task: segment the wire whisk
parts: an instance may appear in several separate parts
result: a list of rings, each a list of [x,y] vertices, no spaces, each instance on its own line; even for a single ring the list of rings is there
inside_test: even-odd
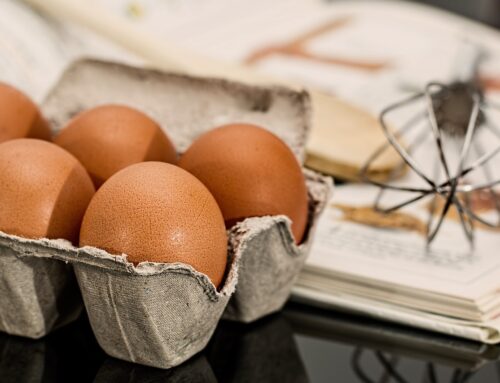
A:
[[[419,201],[427,197],[432,197],[427,224],[427,246],[433,242],[451,208],[455,207],[462,228],[471,247],[474,248],[475,239],[474,232],[475,222],[493,228],[500,228],[500,200],[494,186],[500,183],[494,174],[492,164],[500,150],[500,131],[488,114],[496,110],[500,111],[500,107],[487,101],[476,77],[469,81],[458,81],[448,84],[433,82],[426,85],[424,90],[385,108],[380,115],[379,120],[387,141],[370,156],[360,172],[361,179],[380,188],[373,207],[379,212],[390,213]],[[390,173],[387,181],[381,181],[370,176],[369,170],[373,163],[391,147],[400,155],[401,161]],[[494,203],[495,218],[482,216],[475,211],[472,205],[475,193],[487,193]],[[391,114],[399,110],[419,103],[425,105],[396,130],[391,129],[388,120]],[[437,158],[429,175],[429,169],[424,169],[413,156],[417,149],[421,149],[425,142],[426,153],[430,153],[431,145]],[[391,205],[382,206],[381,200],[389,189],[408,193],[408,197]],[[424,186],[404,185],[394,182],[402,176],[407,168],[422,181]],[[485,130],[492,134],[495,146],[486,150],[478,136],[479,130]],[[469,177],[475,171],[481,174],[481,180],[472,181]],[[401,142],[411,134],[413,138],[406,145]],[[450,142],[452,145],[455,153],[450,153]],[[449,159],[459,156],[454,162]],[[436,202],[441,199],[441,206]]]

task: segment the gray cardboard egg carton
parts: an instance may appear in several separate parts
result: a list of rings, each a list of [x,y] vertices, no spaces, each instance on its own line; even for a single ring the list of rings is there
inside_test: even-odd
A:
[[[43,301],[37,297],[63,295],[67,285],[57,284],[57,280],[73,275],[65,270],[51,273],[54,264],[64,266],[70,262],[73,266],[94,333],[99,343],[108,354],[117,358],[155,367],[168,368],[178,365],[203,349],[208,342],[234,290],[237,278],[238,262],[234,254],[229,253],[229,268],[222,289],[218,292],[207,276],[196,271],[190,266],[178,263],[167,264],[143,263],[135,267],[122,256],[111,255],[104,251],[92,247],[77,248],[63,240],[35,240],[21,238],[0,233],[0,260],[8,256],[13,264],[18,263],[26,271],[24,264],[28,260],[31,274],[22,276],[12,284],[26,285],[28,289],[23,295],[32,297],[31,306],[24,311],[34,314],[31,325],[44,321],[43,314],[57,310],[51,301]],[[1,327],[4,331],[18,335],[30,336],[30,325],[13,320],[9,328]],[[37,274],[47,275],[51,282],[41,286],[46,290],[37,294],[32,277]],[[3,297],[0,301],[1,310],[5,310]],[[39,263],[31,268],[33,259]],[[11,307],[19,307],[16,300]]]
[[[117,358],[156,367],[167,368],[180,364],[205,347],[224,311],[227,318],[248,322],[280,309],[286,300],[308,252],[317,219],[327,200],[331,187],[330,181],[312,172],[306,172],[310,199],[309,227],[303,244],[296,246],[291,235],[288,218],[282,216],[250,218],[240,223],[229,232],[228,268],[223,286],[218,292],[208,278],[187,265],[143,263],[135,267],[127,261],[125,255],[117,256],[95,248],[77,248],[63,240],[31,240],[0,233],[0,264],[4,278],[0,287],[0,313],[16,310],[16,315],[0,314],[0,330],[13,334],[37,338],[74,319],[78,313],[80,298],[74,283],[73,268],[93,330],[99,343],[108,354]],[[126,104],[143,111],[156,120],[165,130],[180,152],[184,151],[198,135],[218,125],[233,122],[247,122],[265,126],[287,142],[299,159],[303,159],[305,142],[309,128],[310,106],[307,94],[278,87],[255,87],[222,80],[197,78],[93,60],[84,60],[75,63],[67,70],[45,100],[42,109],[57,133],[71,118],[83,110],[105,103]]]
[[[64,262],[45,258],[53,256],[50,252],[34,250],[24,245],[24,240],[0,232],[0,330],[7,333],[36,339],[42,337],[52,330],[77,318],[82,309],[81,300],[72,267]]]

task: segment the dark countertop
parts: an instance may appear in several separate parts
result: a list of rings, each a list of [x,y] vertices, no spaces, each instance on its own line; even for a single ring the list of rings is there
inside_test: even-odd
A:
[[[499,347],[486,345],[340,313],[324,311],[290,303],[283,311],[249,325],[221,322],[207,348],[201,353],[182,365],[170,370],[159,370],[117,360],[105,355],[96,342],[85,316],[41,340],[35,341],[7,335],[0,335],[0,376],[2,382],[24,383],[73,382],[117,383],[160,382],[215,382],[224,383],[247,382],[271,383],[280,382],[300,383],[311,382],[415,382],[421,383],[500,382]]]

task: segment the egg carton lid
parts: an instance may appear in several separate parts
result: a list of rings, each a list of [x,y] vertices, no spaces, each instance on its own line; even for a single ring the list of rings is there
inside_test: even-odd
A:
[[[67,68],[58,82],[49,93],[42,106],[43,113],[49,120],[55,133],[61,130],[71,118],[83,110],[109,103],[126,105],[141,110],[155,120],[168,135],[179,152],[184,152],[199,135],[215,127],[230,123],[248,123],[264,126],[289,145],[301,163],[304,162],[305,146],[311,123],[311,105],[308,93],[279,86],[254,86],[222,79],[199,77],[130,66],[124,64],[87,58],[76,61]]]

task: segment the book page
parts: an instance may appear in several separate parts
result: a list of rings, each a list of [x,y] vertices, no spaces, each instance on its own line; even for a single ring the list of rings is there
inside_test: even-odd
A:
[[[68,64],[79,57],[88,56],[131,62],[142,62],[137,58],[104,39],[74,25],[53,19],[45,15],[41,15],[21,1],[11,0],[1,0],[0,5],[0,81],[8,83],[30,95],[35,101],[40,102]]]
[[[402,2],[341,2],[318,0],[278,0],[271,3],[265,0],[147,0],[94,0],[97,4],[155,36],[202,55],[225,62],[243,64],[262,72],[338,96],[373,113],[378,113],[385,106],[431,80],[449,81],[457,74],[457,61],[464,42],[479,44],[489,51],[483,62],[482,70],[493,86],[500,77],[500,42],[496,32],[435,9]]]
[[[499,229],[476,229],[476,248],[471,251],[459,223],[453,219],[447,219],[431,248],[426,248],[425,226],[427,213],[425,203],[404,213],[396,219],[384,218],[375,214],[372,209],[377,190],[373,187],[362,185],[343,185],[337,187],[335,194],[319,224],[312,250],[306,264],[306,269],[313,268],[316,272],[348,275],[353,278],[376,280],[383,285],[394,285],[474,300],[478,299],[493,292],[498,288],[500,271],[500,258],[497,250],[500,246]],[[371,226],[377,219],[379,227]]]

